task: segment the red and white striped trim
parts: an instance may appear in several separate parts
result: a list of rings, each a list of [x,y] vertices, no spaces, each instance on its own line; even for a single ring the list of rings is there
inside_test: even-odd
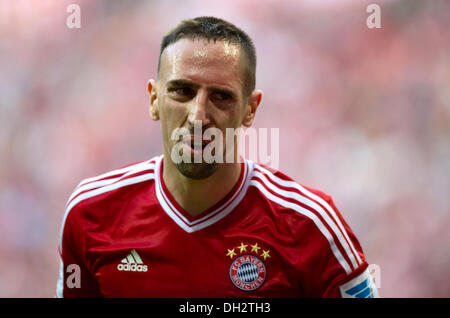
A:
[[[70,196],[66,206],[76,197],[82,193],[100,187],[104,186],[125,178],[133,174],[139,173],[143,171],[154,169],[155,158],[141,162],[131,165],[115,170],[109,172],[96,177],[89,178],[82,180],[75,190]]]
[[[253,165],[250,165],[245,159],[242,172],[243,176],[239,185],[235,192],[226,202],[203,217],[192,221],[185,217],[182,212],[178,210],[170,200],[162,187],[162,182],[161,167],[163,160],[163,156],[161,156],[156,163],[155,178],[155,187],[158,200],[161,206],[171,219],[184,230],[189,233],[197,231],[213,224],[224,218],[226,216],[238,205],[245,195],[251,175]]]
[[[64,214],[60,230],[60,253],[62,253],[62,238],[65,224],[67,217],[74,206],[87,199],[104,193],[118,189],[125,186],[130,185],[149,180],[154,179],[155,157],[153,159],[135,164],[116,170],[104,174],[99,176],[83,180],[70,197],[66,205]]]
[[[80,187],[87,184],[92,182],[119,176],[124,174],[134,169],[138,169],[140,166],[147,165],[150,163],[154,163],[157,157],[152,158],[152,159],[139,162],[138,162],[124,166],[118,169],[113,170],[97,176],[84,179],[80,183],[77,187]]]
[[[290,208],[303,215],[311,219],[328,241],[333,253],[348,275],[352,270],[348,261],[349,260],[354,270],[363,263],[339,218],[334,210],[325,200],[306,189],[296,182],[279,178],[269,171],[259,165],[255,164],[253,175],[250,185],[257,187],[268,199],[285,207]],[[341,246],[346,258],[342,254],[337,244]],[[279,186],[292,189],[292,191],[287,191]],[[307,207],[306,208],[294,202],[296,201]],[[291,201],[285,200],[290,199]]]

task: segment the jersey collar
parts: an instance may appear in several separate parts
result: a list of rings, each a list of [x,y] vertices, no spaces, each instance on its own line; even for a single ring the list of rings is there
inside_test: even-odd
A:
[[[162,174],[164,157],[162,154],[157,160],[155,166],[155,189],[158,200],[161,206],[170,218],[179,226],[188,233],[194,232],[209,226],[219,221],[229,214],[239,203],[245,195],[247,190],[253,167],[253,163],[245,159],[242,159],[241,166],[241,174],[236,184],[230,192],[221,200],[213,206],[195,217],[190,216],[175,200],[164,184]]]

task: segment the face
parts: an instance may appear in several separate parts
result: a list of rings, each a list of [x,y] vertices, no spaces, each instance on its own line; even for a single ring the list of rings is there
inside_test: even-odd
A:
[[[171,157],[172,151],[177,144],[182,146],[182,151],[188,153],[193,156],[203,151],[208,142],[204,140],[198,144],[194,141],[202,138],[194,135],[194,124],[201,128],[200,135],[208,128],[215,128],[221,131],[224,145],[226,141],[226,129],[251,125],[257,108],[261,100],[261,91],[255,91],[249,96],[244,96],[244,76],[246,69],[246,58],[238,45],[222,41],[215,41],[181,39],[167,47],[162,54],[158,81],[150,80],[148,86],[150,97],[150,112],[152,119],[161,121],[161,125],[165,158]],[[182,162],[175,164],[179,172],[188,178],[201,179],[211,176],[223,163],[207,163],[203,160],[199,163],[195,163]],[[175,129],[183,129],[189,132],[188,136],[181,137],[174,140],[172,135]],[[236,141],[233,152],[237,153],[238,146]]]

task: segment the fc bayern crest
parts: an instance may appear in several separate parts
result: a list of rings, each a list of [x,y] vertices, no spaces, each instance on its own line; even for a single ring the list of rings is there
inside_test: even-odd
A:
[[[234,260],[231,264],[229,274],[231,280],[235,286],[242,290],[246,291],[250,291],[255,290],[261,286],[264,282],[266,277],[266,268],[263,262],[257,257],[253,255],[248,254],[242,255]]]

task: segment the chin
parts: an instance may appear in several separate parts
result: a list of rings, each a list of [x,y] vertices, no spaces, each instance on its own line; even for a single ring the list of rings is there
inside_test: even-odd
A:
[[[185,163],[181,162],[183,163],[175,164],[179,172],[186,177],[191,179],[200,180],[205,179],[213,175],[217,171],[219,167],[219,163]]]

